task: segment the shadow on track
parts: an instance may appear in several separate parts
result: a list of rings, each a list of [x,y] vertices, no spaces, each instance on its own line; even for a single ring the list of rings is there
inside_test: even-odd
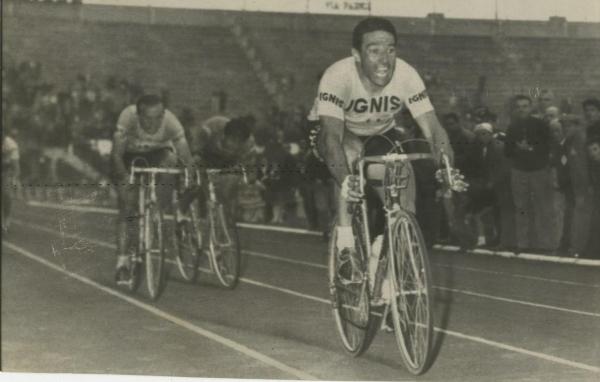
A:
[[[448,290],[444,290],[436,289],[434,295],[436,326],[443,330],[447,330],[450,319],[453,297],[453,293]],[[435,273],[434,280],[437,280],[436,285],[444,285],[448,288],[452,288],[454,284],[454,270],[450,267],[445,267]],[[441,350],[446,334],[437,330],[435,333],[432,352],[429,362],[429,367],[434,364]]]

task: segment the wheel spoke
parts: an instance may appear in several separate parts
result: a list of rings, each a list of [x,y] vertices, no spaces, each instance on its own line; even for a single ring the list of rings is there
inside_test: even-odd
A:
[[[415,374],[419,374],[423,372],[428,360],[433,329],[430,309],[431,303],[428,292],[429,274],[426,249],[417,224],[413,216],[406,213],[400,217],[393,232],[395,236],[393,240],[394,244],[394,274],[399,289],[393,299],[392,304],[394,308],[393,315],[396,332],[396,339],[404,361],[408,369]]]

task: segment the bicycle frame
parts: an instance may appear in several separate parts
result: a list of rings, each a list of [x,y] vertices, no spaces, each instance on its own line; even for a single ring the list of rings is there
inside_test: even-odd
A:
[[[156,178],[157,174],[164,174],[179,175],[184,174],[184,183],[186,187],[189,185],[189,175],[187,169],[160,168],[156,167],[138,167],[140,166],[131,165],[129,183],[133,185],[135,181],[135,176],[140,176],[140,181],[138,195],[138,210],[139,214],[138,218],[139,222],[138,241],[138,256],[139,256],[143,244],[145,228],[144,226],[143,217],[146,209],[149,205],[158,203],[156,192]],[[146,199],[146,190],[148,187],[150,195]],[[136,261],[142,261],[138,257]]]
[[[208,202],[213,207],[208,209],[209,227],[209,231],[215,243],[217,242],[216,235],[214,229],[215,219],[213,215],[214,212],[221,213],[216,209],[220,206],[216,196],[216,188],[214,182],[215,177],[225,171],[221,169],[208,169],[206,170],[208,182]],[[228,246],[232,245],[232,240],[227,229],[223,231],[227,233],[226,242],[222,243],[218,243],[219,245]],[[247,184],[248,182],[246,171],[242,167],[243,182]],[[221,220],[222,224],[225,224],[224,216]]]
[[[386,168],[385,178],[389,176],[387,170],[391,169],[394,170],[401,166],[407,166],[407,162],[414,160],[425,159],[432,159],[432,155],[424,153],[392,153],[384,155],[370,156],[362,157],[358,162],[358,169],[360,185],[360,189],[364,193],[367,188],[366,167],[371,164],[383,164]],[[400,192],[408,186],[402,183],[403,179],[392,179],[396,182],[387,186],[388,182],[384,178],[384,194],[389,192],[391,200],[384,200],[385,221],[386,232],[387,238],[391,237],[391,232],[393,224],[402,208],[399,202]],[[379,254],[378,261],[378,265],[375,275],[373,293],[376,298],[380,297],[384,270],[379,265],[388,253],[382,248]],[[366,250],[369,259],[372,256],[371,241],[368,224],[364,224],[364,235],[368,244]],[[367,199],[361,201],[361,211],[364,222],[368,222],[368,212]],[[414,172],[408,175],[414,180]],[[390,250],[394,250],[391,243],[390,244]],[[383,301],[387,304],[389,301]],[[386,268],[389,268],[389,263]]]

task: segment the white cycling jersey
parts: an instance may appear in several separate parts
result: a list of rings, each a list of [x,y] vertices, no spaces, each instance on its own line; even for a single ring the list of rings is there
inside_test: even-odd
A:
[[[353,133],[359,136],[366,136],[383,133],[395,126],[394,115],[404,108],[408,108],[414,119],[415,118],[434,109],[428,97],[423,81],[415,69],[403,60],[397,58],[394,73],[391,80],[384,88],[372,93],[367,90],[361,81],[354,57],[348,57],[333,64],[326,70],[320,82],[316,108],[319,116],[329,116],[343,120],[347,128]]]
[[[117,130],[115,133],[115,138],[119,137],[126,140],[126,152],[135,153],[144,153],[163,148],[173,148],[173,142],[184,137],[184,129],[175,115],[166,109],[160,128],[153,134],[147,133],[141,128],[136,105],[130,105],[122,111],[117,122]]]
[[[3,165],[7,165],[11,163],[19,160],[19,148],[17,143],[9,136],[4,136],[2,143],[2,159]]]

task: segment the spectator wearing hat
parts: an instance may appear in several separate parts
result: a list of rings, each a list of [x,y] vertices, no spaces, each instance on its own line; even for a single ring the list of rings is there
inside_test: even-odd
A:
[[[565,116],[561,119],[554,119],[550,121],[549,126],[553,141],[551,153],[551,164],[554,171],[554,186],[556,191],[555,206],[557,250],[557,254],[565,254],[571,256],[577,256],[585,250],[585,246],[588,238],[589,214],[590,191],[589,187],[587,155],[585,145],[585,131],[575,116]]]
[[[511,248],[514,244],[514,229],[512,199],[510,193],[510,166],[504,155],[504,143],[494,137],[494,130],[492,124],[484,122],[476,125],[474,129],[475,139],[471,156],[472,167],[474,170],[469,178],[470,187],[468,192],[469,200],[467,208],[468,216],[473,219],[477,230],[477,246],[490,244],[490,239],[500,246],[506,248]],[[490,224],[484,224],[484,219],[488,215],[491,219]]]
[[[552,237],[554,230],[552,175],[549,164],[550,144],[550,138],[548,126],[541,120],[532,116],[532,101],[528,96],[519,95],[514,98],[515,111],[512,120],[508,127],[505,146],[505,154],[511,161],[511,188],[516,211],[515,216],[516,243],[518,252],[528,249],[552,251],[554,241]]]
[[[594,139],[600,136],[600,100],[596,98],[589,98],[583,101],[582,106],[587,125],[587,135],[588,139]]]

